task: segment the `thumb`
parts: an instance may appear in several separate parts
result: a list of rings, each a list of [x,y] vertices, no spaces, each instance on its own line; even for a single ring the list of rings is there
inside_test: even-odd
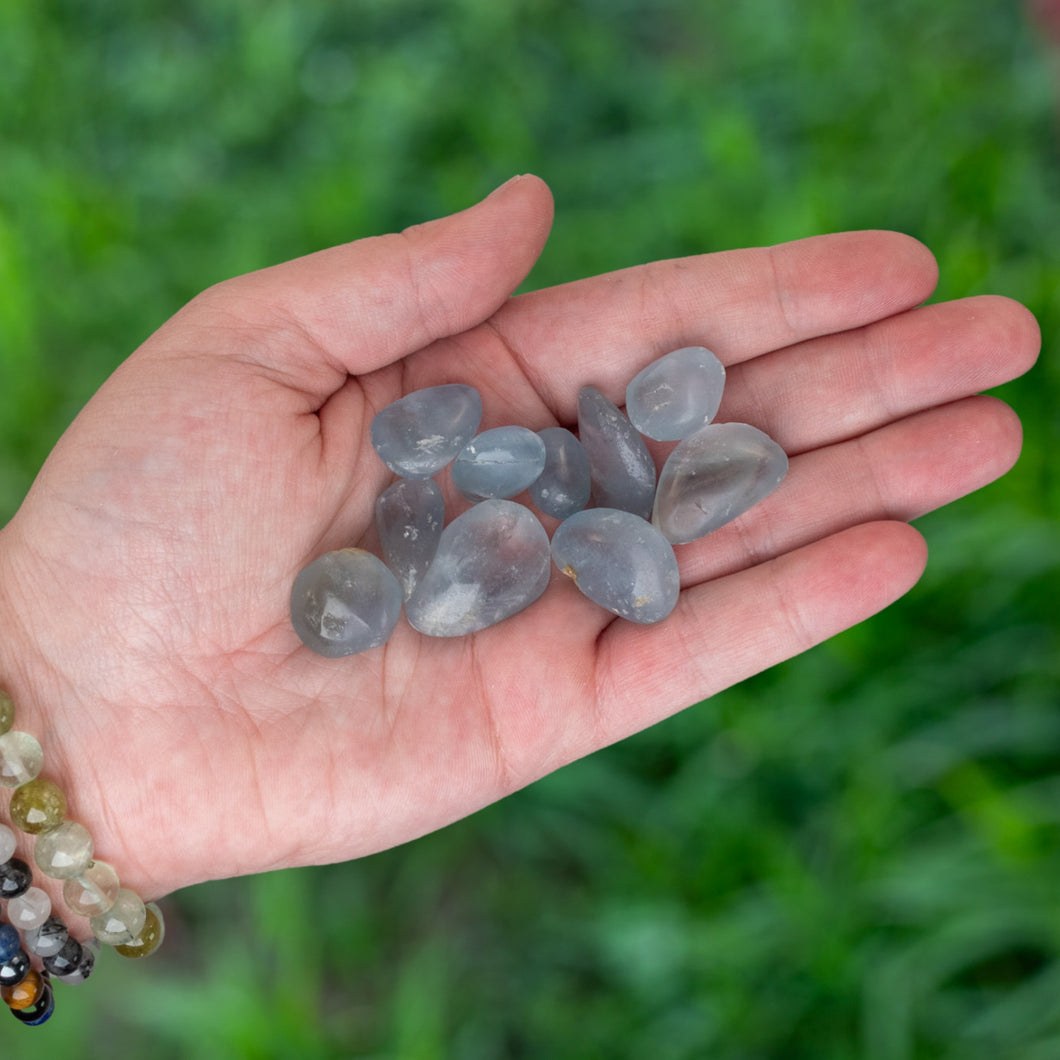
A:
[[[480,202],[456,214],[411,227],[400,233],[361,239],[220,283],[195,300],[208,315],[214,309],[230,322],[232,314],[297,335],[298,341],[267,342],[253,352],[263,367],[277,369],[311,389],[333,390],[336,380],[321,380],[321,355],[332,372],[358,375],[387,365],[441,337],[457,334],[491,317],[523,280],[544,247],[552,221],[552,198],[546,184],[535,176],[515,176]]]

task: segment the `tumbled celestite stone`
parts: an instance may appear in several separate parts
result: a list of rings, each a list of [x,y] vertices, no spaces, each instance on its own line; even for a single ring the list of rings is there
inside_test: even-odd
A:
[[[580,591],[596,603],[623,618],[640,623],[655,623],[668,616],[676,604],[680,589],[679,571],[672,547],[649,522],[629,512],[608,508],[592,508],[574,514],[562,523],[553,536],[551,551],[556,566],[575,582]]]
[[[482,417],[481,397],[473,387],[462,384],[445,384],[415,391],[385,407],[372,420],[370,430],[372,444],[383,462],[400,476],[412,479],[429,478],[449,464],[477,431]]]
[[[652,521],[669,541],[676,544],[694,541],[733,520],[770,494],[787,474],[788,459],[783,449],[765,433],[747,423],[708,424],[680,442],[667,459],[660,475]]]
[[[414,480],[400,479],[384,491],[376,501],[375,516],[385,563],[401,584],[404,599],[408,598],[428,568],[437,549],[444,523],[444,498],[438,485],[431,479]]]
[[[130,890],[124,888],[119,891],[116,901],[106,912],[90,918],[90,926],[96,938],[109,945],[123,945],[133,942],[144,928],[147,914],[145,905],[138,895]]]
[[[36,835],[50,830],[58,826],[64,819],[67,807],[67,801],[61,790],[53,781],[38,777],[17,788],[12,796],[9,809],[12,819],[18,828],[27,833]]]
[[[489,498],[457,517],[443,532],[434,561],[406,605],[406,616],[413,627],[430,636],[451,637],[471,633],[492,625],[526,608],[544,592],[549,580],[549,542],[544,528],[528,508],[509,500]]]
[[[11,789],[32,780],[38,775],[43,764],[43,751],[38,741],[30,734],[15,730],[0,735],[0,784]]]
[[[624,414],[595,387],[585,385],[578,394],[578,420],[579,436],[589,462],[593,495],[597,506],[621,509],[641,516],[646,519],[650,518],[656,478],[654,462],[644,441]]]
[[[476,501],[492,498],[509,498],[523,491],[540,476],[545,464],[545,446],[541,438],[529,429],[519,426],[504,426],[485,431],[471,439],[456,457],[451,470],[453,483],[465,498]]]
[[[358,653],[381,645],[391,636],[400,615],[403,591],[397,579],[379,558],[362,549],[348,548],[327,553],[306,566],[295,579],[291,595],[290,612],[293,627],[304,644],[319,655],[335,658]]]
[[[53,879],[66,880],[78,875],[88,867],[92,860],[94,845],[90,834],[84,826],[75,821],[65,821],[56,828],[38,837],[34,849],[34,858],[40,870]]]
[[[538,434],[545,446],[545,465],[538,479],[529,486],[529,495],[541,512],[558,519],[563,519],[585,507],[589,501],[591,490],[590,468],[584,448],[576,437],[566,427],[543,428]]]
[[[671,352],[659,358],[639,372],[628,385],[626,395],[626,414],[638,431],[650,438],[662,441],[680,440],[711,421],[719,408],[725,381],[725,368],[712,352],[703,347],[685,347]]]

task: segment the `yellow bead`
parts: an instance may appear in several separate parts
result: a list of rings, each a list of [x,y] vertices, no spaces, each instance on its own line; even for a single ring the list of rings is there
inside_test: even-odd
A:
[[[14,720],[14,706],[13,701],[8,693],[0,688],[0,734],[8,732],[12,727]]]
[[[165,930],[161,911],[155,903],[148,903],[146,907],[146,917],[144,926],[137,938],[130,943],[112,947],[116,952],[128,958],[140,958],[148,956],[159,948],[164,938]]]
[[[61,789],[51,781],[38,777],[18,787],[12,796],[10,803],[10,811],[13,822],[23,832],[36,835],[50,831],[62,823],[65,817],[67,802]]]
[[[29,1008],[38,1000],[44,988],[44,980],[36,970],[31,969],[22,981],[14,986],[0,989],[3,999],[12,1010],[19,1011]]]

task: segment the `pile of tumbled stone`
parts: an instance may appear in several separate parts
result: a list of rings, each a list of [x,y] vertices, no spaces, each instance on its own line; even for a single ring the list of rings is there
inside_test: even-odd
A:
[[[553,562],[591,600],[619,617],[640,623],[658,623],[675,608],[680,588],[674,545],[695,541],[747,511],[776,488],[787,472],[788,458],[779,445],[757,428],[743,423],[714,423],[725,381],[725,367],[703,347],[684,347],[657,359],[634,378],[627,387],[625,414],[593,386],[582,387],[578,401],[578,435],[558,426],[535,432],[517,425],[478,432],[483,410],[480,394],[470,385],[448,384],[415,391],[378,412],[370,427],[372,444],[382,461],[400,477],[378,497],[375,512],[384,559],[354,547],[321,555],[299,573],[291,593],[291,622],[303,642],[321,656],[340,657],[380,646],[390,638],[403,610],[411,627],[436,638],[460,636],[489,627],[527,608],[547,590]],[[454,488],[473,506],[444,526],[444,496],[434,477],[448,467]],[[658,474],[644,438],[677,443]],[[528,506],[509,499],[525,492],[540,513],[561,521],[550,542],[545,528]]]

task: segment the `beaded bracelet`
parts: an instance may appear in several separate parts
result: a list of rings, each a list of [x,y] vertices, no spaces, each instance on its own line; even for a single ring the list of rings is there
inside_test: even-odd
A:
[[[63,899],[73,912],[88,917],[94,939],[84,945],[73,938],[60,918],[51,913],[51,902],[45,891],[32,886],[32,871],[27,863],[13,856],[17,841],[12,830],[0,824],[0,896],[7,901],[8,924],[0,924],[0,994],[19,1021],[36,1026],[48,1020],[54,1007],[51,976],[67,982],[82,982],[91,972],[96,957],[91,945],[106,942],[124,957],[139,958],[155,952],[164,940],[164,919],[156,903],[144,903],[136,893],[121,886],[116,872],[109,864],[93,859],[94,845],[85,826],[66,819],[67,801],[59,786],[39,776],[44,756],[39,742],[28,733],[13,730],[14,706],[10,696],[0,689],[0,785],[14,789],[9,805],[13,823],[25,834],[37,836],[33,859],[44,874],[63,883]],[[41,974],[32,968],[27,949],[41,957],[45,968]],[[25,945],[19,945],[18,926],[27,931]]]

